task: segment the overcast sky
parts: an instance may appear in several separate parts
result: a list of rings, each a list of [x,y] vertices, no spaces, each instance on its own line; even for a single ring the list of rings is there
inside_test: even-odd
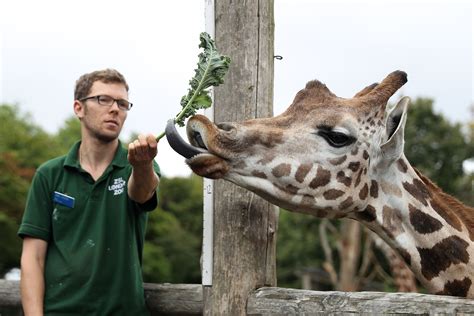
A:
[[[122,136],[126,140],[131,132],[160,133],[168,120],[178,112],[181,96],[185,94],[197,60],[199,33],[205,30],[204,17],[205,0],[144,1],[100,0],[67,1],[55,0],[17,0],[0,2],[0,103],[17,103],[22,111],[31,113],[34,121],[49,132],[55,132],[72,113],[74,81],[84,73],[109,67],[115,68],[124,74],[130,86],[130,100],[135,104],[128,116]],[[365,86],[381,80],[393,70],[400,69],[407,72],[409,81],[396,96],[429,97],[435,99],[435,109],[445,115],[452,121],[466,121],[469,117],[469,105],[474,102],[473,65],[473,4],[467,0],[423,1],[419,0],[329,1],[275,0],[275,54],[283,56],[283,60],[275,62],[275,84],[274,113],[279,114],[290,104],[294,96],[309,80],[320,79],[336,94],[342,97],[350,97]],[[190,172],[183,159],[172,151],[164,139],[160,142],[158,162],[166,176],[188,175]]]

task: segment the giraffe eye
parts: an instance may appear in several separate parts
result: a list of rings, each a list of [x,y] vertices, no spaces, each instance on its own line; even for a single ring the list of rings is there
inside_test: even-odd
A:
[[[349,136],[343,133],[330,130],[326,129],[320,129],[317,133],[317,134],[325,139],[328,143],[330,145],[334,147],[339,148],[350,145],[351,144],[355,142],[355,138],[351,136]]]

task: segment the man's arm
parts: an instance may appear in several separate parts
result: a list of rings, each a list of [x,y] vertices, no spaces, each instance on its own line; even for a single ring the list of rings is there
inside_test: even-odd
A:
[[[47,249],[47,242],[41,239],[25,237],[23,241],[23,248],[21,258],[21,296],[22,304],[25,316],[39,315],[43,315],[44,288],[44,268]]]
[[[128,182],[128,194],[131,199],[142,204],[148,201],[154,194],[159,183],[159,179],[153,168],[153,161],[157,154],[157,141],[153,135],[149,134],[150,135],[139,135],[137,140],[129,144],[128,149],[128,159],[132,167],[132,173]]]

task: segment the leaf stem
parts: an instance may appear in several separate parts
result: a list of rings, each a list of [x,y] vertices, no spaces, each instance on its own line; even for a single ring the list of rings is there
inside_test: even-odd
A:
[[[203,74],[198,86],[195,90],[194,93],[191,98],[187,103],[186,105],[177,116],[175,119],[175,122],[180,121],[180,120],[184,115],[185,114],[187,109],[192,105],[194,100],[199,93],[201,92],[204,81],[207,79],[207,74],[210,68],[211,62],[211,57],[209,57],[208,60],[207,66],[205,70],[204,74]]]
[[[211,63],[212,55],[210,54],[204,74],[202,76],[198,86],[195,90],[192,96],[189,100],[186,105],[175,118],[175,122],[177,122],[183,117],[186,112],[187,109],[192,105],[194,100],[201,91],[204,82],[207,78],[207,74],[210,68]],[[165,135],[165,132],[161,132],[156,138],[157,142],[158,141]]]
[[[165,136],[165,132],[164,131],[162,132],[156,137],[156,141],[158,141]]]

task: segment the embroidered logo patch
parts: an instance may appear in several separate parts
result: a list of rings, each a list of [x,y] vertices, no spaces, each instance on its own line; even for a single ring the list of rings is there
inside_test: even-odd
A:
[[[123,177],[118,178],[113,180],[113,184],[108,186],[108,190],[114,192],[114,195],[118,195],[123,193],[126,182],[126,181],[121,178]]]

